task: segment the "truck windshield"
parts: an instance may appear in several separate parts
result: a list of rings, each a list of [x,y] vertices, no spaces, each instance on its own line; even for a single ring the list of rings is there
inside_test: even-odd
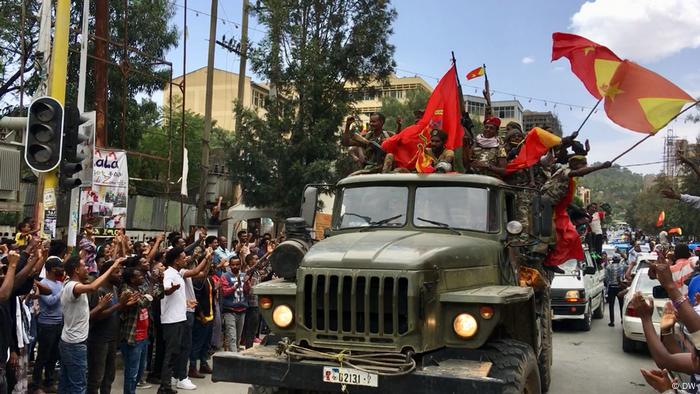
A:
[[[454,229],[460,229],[482,231],[489,231],[489,207],[488,190],[484,188],[447,186],[445,187],[420,187],[416,189],[415,206],[413,217],[413,224],[417,227],[448,227]]]
[[[400,227],[406,224],[408,193],[408,187],[380,186],[375,187],[362,187],[348,188],[343,191],[339,218],[335,225],[336,229],[376,226],[377,227]]]

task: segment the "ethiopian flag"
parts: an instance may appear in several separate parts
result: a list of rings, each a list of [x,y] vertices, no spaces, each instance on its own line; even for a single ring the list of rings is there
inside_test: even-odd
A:
[[[482,76],[485,74],[485,70],[483,66],[481,66],[467,73],[466,78],[468,80],[474,79],[478,77]]]
[[[695,101],[689,94],[663,77],[652,71],[625,59],[616,70],[605,93],[605,110],[609,118],[618,125],[634,131],[650,134],[654,134],[669,123],[682,109],[684,105]]]
[[[578,35],[557,32],[553,34],[552,61],[565,57],[570,61],[572,71],[582,82],[586,88],[592,95],[598,99],[603,97],[611,79],[622,60],[609,49],[603,46]]]
[[[523,143],[517,156],[506,165],[506,173],[509,174],[527,168],[531,167],[539,161],[547,152],[551,148],[561,143],[561,138],[539,127],[535,127],[529,131]]]
[[[664,225],[663,224],[665,220],[665,211],[661,211],[659,214],[656,225],[656,227],[660,227]]]

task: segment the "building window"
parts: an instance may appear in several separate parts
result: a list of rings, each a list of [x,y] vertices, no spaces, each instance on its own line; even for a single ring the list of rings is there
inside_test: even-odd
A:
[[[265,105],[266,99],[265,94],[259,91],[254,90],[253,93],[253,106],[256,108],[263,108]]]
[[[502,119],[507,118],[514,118],[515,116],[515,108],[512,106],[505,106],[501,107],[494,107],[493,111],[495,115]]]
[[[469,101],[468,104],[468,112],[472,115],[484,115],[485,113],[485,104],[483,103]]]

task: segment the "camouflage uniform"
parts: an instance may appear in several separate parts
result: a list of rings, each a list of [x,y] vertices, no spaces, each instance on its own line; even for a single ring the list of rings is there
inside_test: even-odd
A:
[[[541,190],[542,195],[546,197],[551,201],[552,205],[558,204],[566,195],[569,189],[569,175],[571,171],[568,165],[563,165],[555,171],[542,187]]]
[[[380,156],[380,155],[376,148],[372,146],[362,147],[365,160],[364,165],[362,169],[354,172],[349,175],[354,175],[378,173],[382,171],[382,167],[384,162],[384,158]],[[368,132],[364,137],[371,142],[376,142],[379,146],[387,138],[391,137],[393,135],[390,131],[383,130],[380,134],[376,134],[372,131]]]
[[[503,140],[499,137],[497,147],[489,148],[483,147],[475,142],[472,149],[472,161],[479,161],[493,166],[497,166],[500,159],[503,158],[503,159],[507,158],[507,154],[505,150]],[[485,169],[479,168],[472,168],[472,173],[476,174],[493,176],[494,174]]]
[[[515,220],[519,221],[523,226],[523,234],[529,234],[530,227],[531,205],[533,199],[537,191],[528,188],[518,190],[515,202]],[[531,187],[530,182],[529,169],[524,169],[508,175],[504,180],[507,184],[522,187]]]

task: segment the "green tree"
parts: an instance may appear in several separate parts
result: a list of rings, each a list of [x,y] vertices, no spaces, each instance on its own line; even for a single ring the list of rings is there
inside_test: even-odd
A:
[[[25,86],[29,90],[35,89],[38,78],[33,76],[36,70],[35,56],[38,39],[38,19],[34,16],[38,11],[38,2],[28,2],[20,0],[0,0],[0,108],[5,114],[14,111],[17,105],[20,92],[22,88],[21,81],[24,76]],[[22,7],[25,3],[25,13],[26,17],[23,31],[21,21]],[[22,60],[23,56],[25,60],[23,67]]]
[[[414,111],[424,109],[430,96],[430,93],[421,89],[416,89],[408,93],[405,100],[399,100],[393,97],[382,97],[382,107],[381,111],[386,117],[385,130],[396,131],[397,127],[396,121],[399,116],[402,120],[402,127],[406,127],[414,123],[415,119]]]
[[[393,59],[394,47],[388,41],[396,14],[388,1],[300,0],[264,0],[259,2],[254,11],[260,23],[267,27],[268,33],[250,54],[253,69],[260,76],[269,80],[276,94],[271,96],[266,107],[268,112],[264,120],[236,106],[236,114],[242,118],[237,134],[228,140],[229,151],[234,152],[229,163],[237,181],[243,186],[243,198],[247,205],[279,207],[284,215],[297,214],[304,184],[335,181],[339,177],[337,169],[344,160],[338,160],[341,156],[339,128],[345,115],[349,113],[353,98],[344,85],[349,82],[365,88],[371,80],[385,81],[395,66]]]
[[[630,203],[643,190],[643,179],[642,175],[633,173],[629,169],[615,165],[613,167],[587,175],[579,179],[579,186],[583,186],[591,190],[591,201],[600,204],[607,203],[611,210],[615,219],[623,219],[630,207]]]

